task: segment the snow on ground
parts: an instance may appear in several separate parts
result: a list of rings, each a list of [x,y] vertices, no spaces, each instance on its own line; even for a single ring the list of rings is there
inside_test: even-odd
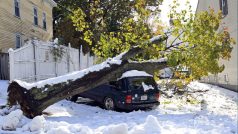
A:
[[[0,106],[4,105],[8,102],[6,101],[7,99],[7,93],[8,81],[6,81],[0,80]]]
[[[135,111],[127,113],[123,112],[108,111],[96,106],[91,106],[83,104],[78,104],[64,100],[57,103],[44,110],[52,115],[37,116],[32,120],[22,116],[19,110],[13,108],[9,111],[14,111],[7,115],[0,114],[0,128],[9,128],[6,124],[6,120],[8,122],[10,127],[15,129],[12,131],[2,130],[0,129],[0,133],[24,133],[69,134],[73,133],[82,134],[157,134],[161,133],[165,134],[170,133],[175,134],[182,133],[180,134],[188,133],[195,134],[206,133],[204,134],[217,133],[222,133],[233,134],[238,133],[237,126],[237,93],[221,88],[197,82],[192,82],[189,86],[193,91],[200,90],[208,91],[204,93],[199,92],[192,94],[191,98],[196,98],[196,100],[189,99],[189,101],[183,98],[175,97],[169,99],[162,96],[160,99],[162,104],[158,107],[149,111]],[[0,113],[8,113],[6,108],[0,110]],[[14,123],[12,124],[10,118]]]

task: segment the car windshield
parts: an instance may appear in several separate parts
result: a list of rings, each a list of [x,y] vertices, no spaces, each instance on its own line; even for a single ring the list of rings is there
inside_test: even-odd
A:
[[[154,85],[156,85],[154,80],[153,77],[135,77],[127,79],[129,80],[129,86],[130,90],[143,90],[145,91],[151,89],[155,89],[156,86]]]

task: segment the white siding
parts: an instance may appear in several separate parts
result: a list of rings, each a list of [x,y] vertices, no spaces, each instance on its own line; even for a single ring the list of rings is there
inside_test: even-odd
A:
[[[238,72],[237,59],[238,55],[237,50],[237,42],[236,45],[233,45],[233,50],[231,54],[231,58],[229,61],[225,60],[221,60],[219,61],[220,65],[224,64],[225,66],[225,70],[217,75],[212,75],[206,78],[204,78],[204,81],[211,83],[212,83],[227,87],[235,90],[238,91],[237,88],[238,78],[237,76]],[[222,21],[224,26],[227,26],[230,33],[230,36],[236,40],[236,42],[238,41],[237,34],[237,15],[238,17],[237,10],[237,0],[227,0],[228,4],[228,15],[224,17]],[[214,9],[216,10],[214,11],[219,11],[220,7],[219,6],[219,0],[199,0],[198,6],[197,8],[197,12],[208,10],[209,8],[210,7]]]

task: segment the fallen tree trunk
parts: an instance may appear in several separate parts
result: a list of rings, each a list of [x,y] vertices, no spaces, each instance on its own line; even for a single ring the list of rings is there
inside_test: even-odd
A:
[[[41,115],[43,110],[44,110],[49,106],[55,103],[68,97],[76,95],[80,93],[96,87],[107,82],[120,78],[123,73],[129,70],[136,70],[145,71],[152,74],[154,70],[162,69],[168,66],[165,60],[149,62],[130,62],[127,60],[139,53],[143,52],[142,48],[137,47],[133,47],[127,52],[120,55],[112,59],[110,59],[98,65],[92,67],[88,69],[76,72],[75,74],[71,74],[50,79],[31,84],[26,83],[16,80],[11,83],[8,88],[8,96],[9,96],[8,100],[10,105],[19,104],[23,112],[27,117],[32,118],[38,115]],[[159,39],[153,41],[158,41],[158,40],[162,41],[162,38],[157,38]]]

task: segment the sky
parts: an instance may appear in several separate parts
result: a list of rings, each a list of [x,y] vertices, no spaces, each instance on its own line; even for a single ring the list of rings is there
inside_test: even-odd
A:
[[[168,25],[169,23],[168,12],[169,14],[170,9],[169,5],[173,3],[174,0],[164,0],[161,6],[160,5],[161,13],[161,20],[164,24]],[[192,9],[195,14],[195,12],[197,7],[198,1],[199,0],[177,0],[180,5],[178,8],[178,10],[184,9],[187,8],[185,5],[187,1],[189,1],[191,6],[192,6]]]

